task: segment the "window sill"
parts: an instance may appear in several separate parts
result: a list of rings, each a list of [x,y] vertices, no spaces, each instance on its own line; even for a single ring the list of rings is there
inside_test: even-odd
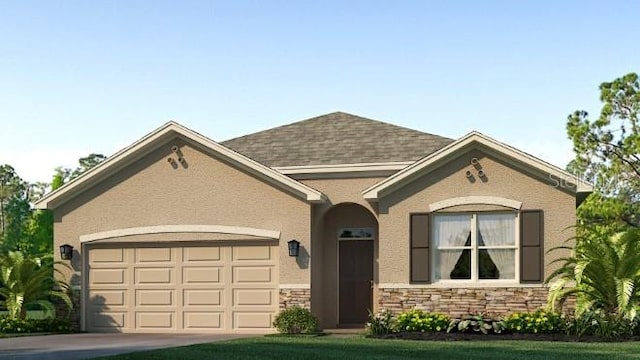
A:
[[[380,289],[387,288],[420,288],[443,289],[454,289],[477,288],[543,288],[548,287],[543,284],[522,283],[511,281],[501,281],[479,282],[443,282],[439,282],[428,284],[393,283],[381,283],[376,286]]]

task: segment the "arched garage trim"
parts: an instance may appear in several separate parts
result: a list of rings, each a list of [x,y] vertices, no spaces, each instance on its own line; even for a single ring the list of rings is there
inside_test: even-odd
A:
[[[490,205],[498,205],[518,210],[522,207],[522,202],[510,199],[490,196],[468,196],[462,197],[451,198],[436,202],[429,205],[429,212],[432,212],[451,207],[461,205],[473,205],[477,204]]]
[[[229,226],[219,225],[160,225],[158,226],[153,226],[126,228],[88,234],[80,236],[80,242],[84,244],[96,241],[128,236],[152,234],[179,233],[215,233],[239,235],[278,240],[280,237],[280,231],[246,227]]]

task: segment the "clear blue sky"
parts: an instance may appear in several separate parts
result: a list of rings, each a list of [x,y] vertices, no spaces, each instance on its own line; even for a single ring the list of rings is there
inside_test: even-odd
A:
[[[0,163],[9,163],[28,181],[48,181],[56,166],[74,167],[78,158],[92,152],[111,154],[169,120],[175,120],[218,141],[338,110],[455,138],[475,129],[563,167],[573,154],[564,129],[566,116],[577,108],[599,113],[598,84],[640,69],[640,1],[226,1],[0,1]]]

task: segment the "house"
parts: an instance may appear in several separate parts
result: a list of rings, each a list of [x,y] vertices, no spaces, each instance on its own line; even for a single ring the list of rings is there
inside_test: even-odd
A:
[[[218,143],[174,122],[167,123],[36,203],[37,208],[53,210],[55,246],[70,244],[74,249],[67,276],[80,299],[79,311],[82,330],[94,332],[268,332],[278,311],[293,305],[307,306],[319,317],[322,327],[361,326],[366,322],[368,310],[390,309],[397,312],[415,307],[457,315],[480,312],[498,313],[539,308],[545,304],[548,288],[542,283],[563,252],[546,253],[572,236],[576,208],[592,188],[564,170],[475,131],[454,140],[344,113],[336,112]],[[290,256],[288,246],[299,242],[298,256]]]

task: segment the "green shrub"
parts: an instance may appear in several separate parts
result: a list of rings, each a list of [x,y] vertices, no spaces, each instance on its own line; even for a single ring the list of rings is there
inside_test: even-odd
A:
[[[470,315],[466,316],[461,319],[454,319],[450,321],[447,328],[447,332],[480,332],[484,334],[494,333],[499,334],[504,330],[504,325],[501,321],[479,314],[476,315]]]
[[[318,320],[309,310],[298,306],[293,306],[281,312],[277,315],[273,324],[276,329],[281,333],[292,334],[309,333],[318,332]]]
[[[513,313],[505,317],[503,321],[506,330],[513,333],[556,333],[564,330],[564,319],[560,314],[553,312],[548,312],[541,309],[531,313],[525,312],[519,312]]]
[[[388,334],[394,331],[394,321],[392,313],[388,310],[384,310],[374,315],[370,310],[369,313],[369,320],[366,326],[367,332],[371,335],[377,335]]]
[[[439,313],[435,313],[425,312],[418,309],[414,309],[402,313],[398,316],[395,322],[395,329],[398,331],[421,332],[432,332],[445,331],[448,325],[451,320],[449,316]]]
[[[579,336],[596,336],[606,338],[617,338],[638,335],[640,328],[637,320],[630,320],[623,317],[612,314],[606,314],[601,311],[597,310],[595,311],[586,311],[576,316],[567,318],[566,320],[565,331],[568,335]]]
[[[14,319],[4,316],[0,318],[0,333],[37,333],[44,332],[67,333],[72,331],[72,327],[68,319],[55,319],[51,318],[39,319]]]

